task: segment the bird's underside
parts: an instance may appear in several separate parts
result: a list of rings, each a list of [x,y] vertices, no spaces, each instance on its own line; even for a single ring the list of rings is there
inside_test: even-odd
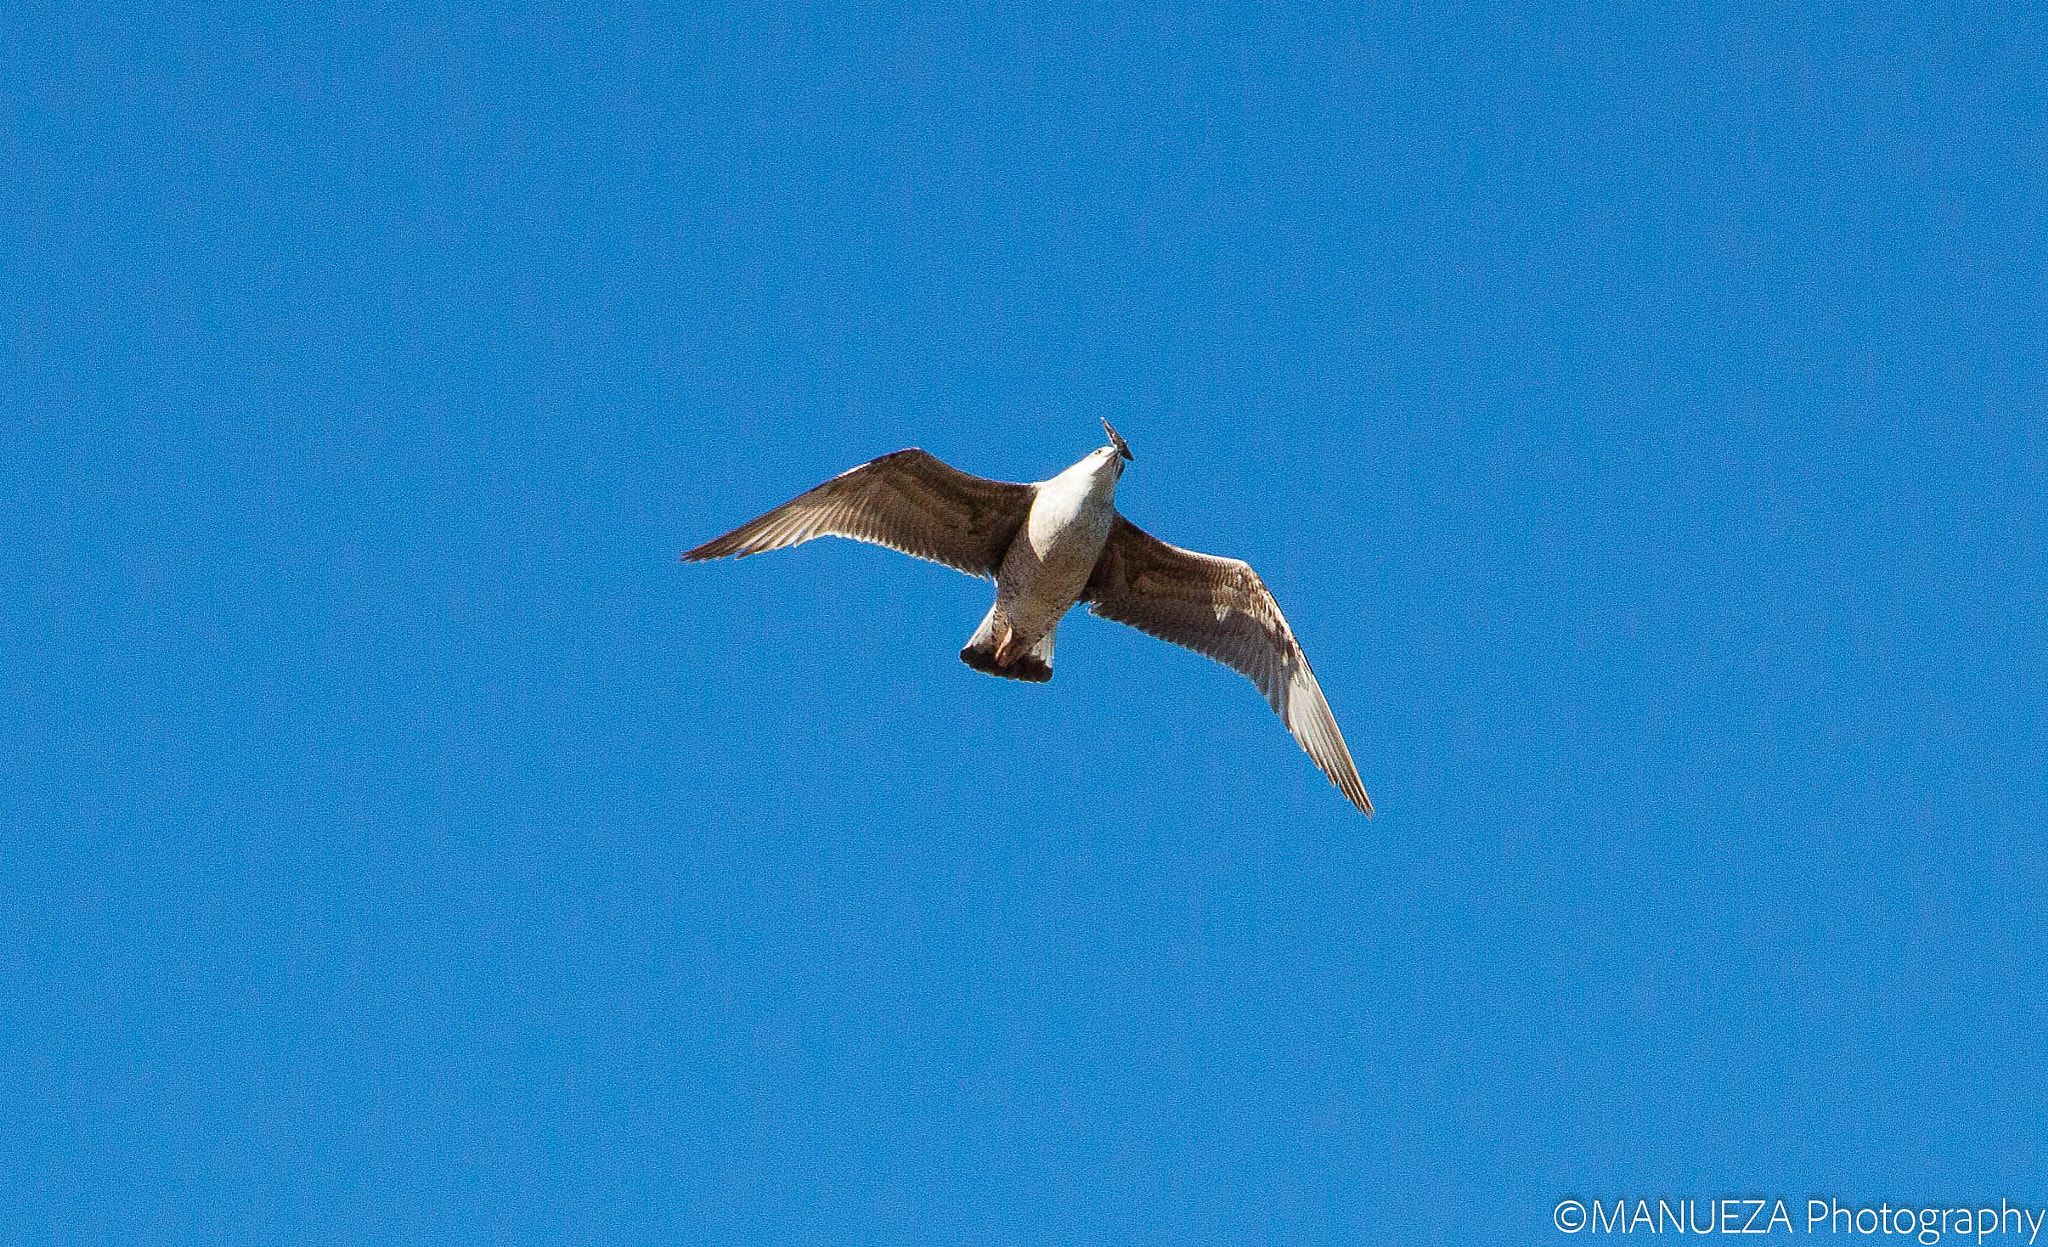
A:
[[[1130,454],[1120,440],[1046,483],[1018,484],[971,476],[914,447],[883,456],[840,475],[740,527],[683,554],[684,561],[743,557],[831,535],[869,542],[999,582],[997,602],[960,655],[969,666],[992,675],[1035,682],[1051,679],[1053,638],[1061,615],[1078,601],[1094,613],[1210,657],[1249,677],[1318,766],[1357,808],[1370,815],[1372,808],[1339,729],[1301,648],[1268,588],[1247,563],[1176,548],[1146,533],[1113,510],[1114,472],[1093,525],[1087,499],[1067,524],[1063,489],[1086,487],[1088,480],[1067,483],[1104,454],[1115,473]]]

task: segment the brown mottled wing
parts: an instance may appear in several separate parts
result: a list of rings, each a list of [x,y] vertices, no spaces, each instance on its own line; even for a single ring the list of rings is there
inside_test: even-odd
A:
[[[1010,544],[1029,512],[1034,486],[983,479],[957,470],[922,450],[911,447],[857,466],[746,524],[682,555],[685,561],[740,557],[795,545],[822,536],[837,536],[880,545],[984,578],[994,577]]]
[[[1247,563],[1180,549],[1154,538],[1119,515],[1085,592],[1093,613],[1210,657],[1251,678],[1316,764],[1359,809],[1370,816],[1373,810],[1337,725],[1302,650],[1271,593]]]

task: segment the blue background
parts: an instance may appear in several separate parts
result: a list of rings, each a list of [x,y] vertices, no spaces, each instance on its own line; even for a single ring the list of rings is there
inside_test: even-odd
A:
[[[2038,10],[1966,6],[1549,7],[928,9],[457,7],[53,7],[24,3],[0,31],[0,422],[0,1228],[11,1242],[1179,1242],[1544,1241],[1563,1196],[2048,1204],[2048,852],[2048,626],[2048,45]],[[1040,479],[1099,444],[1106,413],[1133,443],[1122,508],[1169,541],[1252,561],[1295,621],[1381,813],[1367,822],[1327,785],[1242,678],[1124,628],[1074,617],[1049,687],[988,680],[955,659],[990,590],[945,570],[846,542],[691,568],[675,555],[856,462],[913,443],[984,476]]]

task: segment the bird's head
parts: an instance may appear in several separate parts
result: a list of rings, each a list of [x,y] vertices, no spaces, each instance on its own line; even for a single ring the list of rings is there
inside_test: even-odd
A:
[[[1114,457],[1121,461],[1116,465],[1121,472],[1122,463],[1135,460],[1126,442],[1104,417],[1102,424],[1110,439],[1110,445],[1102,449],[1113,453]]]

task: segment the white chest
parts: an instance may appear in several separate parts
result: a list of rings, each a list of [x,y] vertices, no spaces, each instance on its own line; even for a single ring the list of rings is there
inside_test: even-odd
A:
[[[1062,562],[1061,554],[1092,554],[1098,552],[1114,517],[1114,476],[1104,473],[1084,473],[1071,470],[1040,485],[1026,525],[1026,537],[1041,562]]]

